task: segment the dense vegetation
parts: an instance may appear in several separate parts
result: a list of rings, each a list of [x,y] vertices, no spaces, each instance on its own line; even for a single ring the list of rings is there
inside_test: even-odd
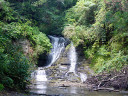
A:
[[[23,17],[18,13],[10,7],[10,3],[3,0],[1,1],[0,2],[0,89],[3,89],[4,87],[12,89],[24,89],[29,80],[30,73],[33,65],[37,63],[37,61],[38,55],[44,52],[48,52],[51,47],[50,41],[49,40],[45,34],[39,31],[39,28],[35,26],[36,25],[26,18]],[[29,54],[25,54],[21,44],[18,42],[28,40],[30,44],[30,49],[28,50],[32,51],[27,53]]]
[[[39,29],[41,31],[48,35],[48,34],[53,35],[62,35],[61,33],[63,29],[64,18],[65,14],[64,11],[71,7],[73,5],[74,5],[77,0],[28,0],[30,1],[26,0],[9,0],[7,1],[11,2],[13,9],[17,11],[22,17],[22,19],[26,18],[31,20]]]
[[[51,47],[51,45],[46,35],[63,35],[67,38],[71,39],[77,46],[81,46],[84,50],[85,58],[91,60],[90,66],[94,69],[97,74],[104,71],[119,70],[128,64],[128,7],[127,9],[128,4],[128,0],[5,0],[0,0],[0,74],[0,90],[4,87],[11,88],[11,89],[15,88],[19,88],[23,89],[26,85],[29,78],[30,71],[29,71],[33,64],[36,64],[37,58],[41,53],[48,52]],[[21,46],[18,42],[21,40],[25,40],[27,39],[30,43],[32,53],[24,54],[23,50]]]
[[[63,32],[65,36],[71,39],[75,42],[76,46],[81,45],[83,46],[85,55],[86,58],[91,60],[91,66],[97,73],[105,71],[119,70],[126,65],[128,65],[128,17],[128,10],[127,5],[128,7],[128,1],[126,0],[79,0],[75,6],[66,11],[66,15],[65,17],[67,22]]]

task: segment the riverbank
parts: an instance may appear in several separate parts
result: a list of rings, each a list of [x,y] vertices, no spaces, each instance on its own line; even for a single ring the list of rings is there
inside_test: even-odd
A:
[[[87,79],[86,83],[87,85],[91,85],[92,87],[92,89],[97,90],[102,90],[102,88],[103,88],[109,91],[110,90],[114,91],[119,90],[128,90],[128,66],[125,66],[124,69],[123,67],[121,71],[118,71],[106,72],[96,75],[97,76],[93,76]],[[108,89],[111,88],[113,89]]]
[[[26,96],[28,95],[24,93],[14,92],[16,91],[12,91],[2,90],[4,91],[0,91],[0,96]]]

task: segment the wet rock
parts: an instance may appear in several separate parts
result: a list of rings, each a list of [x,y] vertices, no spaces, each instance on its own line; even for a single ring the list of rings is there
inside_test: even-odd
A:
[[[61,65],[71,66],[70,65],[72,64],[68,63],[61,63]]]
[[[59,70],[60,69],[64,71],[67,71],[68,67],[66,66],[59,66]]]
[[[89,66],[88,68],[84,66],[87,66],[86,62],[87,63],[83,57],[79,59],[77,64],[76,67],[76,73],[71,73],[69,72],[70,66],[71,65],[70,62],[68,54],[69,50],[69,48],[66,48],[64,52],[60,55],[60,57],[56,62],[46,69],[46,72],[48,80],[54,80],[65,81],[63,80],[67,81],[69,80],[71,82],[81,82],[80,74],[78,73],[82,73],[86,74],[84,73],[89,73],[90,75],[91,71],[88,72]],[[68,72],[68,76],[66,75]]]
[[[53,73],[52,69],[48,69],[47,68],[46,73],[47,76],[51,76],[54,72]]]
[[[57,87],[62,88],[71,87],[63,84],[62,85]]]
[[[75,82],[81,82],[80,77],[79,77],[75,74],[72,72],[70,72],[66,74],[66,77],[68,81]]]

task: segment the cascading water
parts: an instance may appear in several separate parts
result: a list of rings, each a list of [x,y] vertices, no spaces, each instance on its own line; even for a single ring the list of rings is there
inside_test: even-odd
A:
[[[81,75],[79,76],[76,74],[76,70],[77,58],[77,56],[76,50],[73,44],[72,42],[71,45],[69,52],[69,55],[70,65],[71,63],[69,71],[66,73],[66,75],[71,72],[73,72],[75,75],[81,78],[81,82],[85,82],[87,79],[87,75],[83,73],[78,73]]]
[[[38,70],[35,71],[36,77],[36,81],[47,81],[46,73],[44,69],[42,67],[38,67]]]
[[[49,36],[50,37],[53,48],[52,47],[51,52],[48,56],[47,62],[47,66],[45,67],[50,67],[54,62],[55,64],[55,61],[59,58],[61,53],[65,48],[65,39],[63,37],[59,37]],[[45,94],[46,92],[47,86],[47,82],[46,84],[47,78],[46,73],[44,68],[40,67],[38,67],[38,69],[33,72],[31,77],[36,80],[35,81],[34,83],[35,83],[33,87],[31,88],[34,89],[30,91],[32,92],[40,94]],[[36,88],[36,92],[35,90]]]
[[[49,36],[51,40],[53,48],[52,47],[51,52],[48,57],[47,64],[48,66],[46,67],[50,67],[59,57],[61,53],[65,48],[65,39],[63,37],[59,37]],[[37,69],[34,73],[33,71],[33,76],[31,77],[35,77],[36,81],[47,81],[46,74],[45,70],[41,67],[38,67],[38,71]]]
[[[77,73],[75,72],[77,60],[76,50],[74,46],[73,47],[73,43],[71,43],[71,46],[69,52],[69,58],[71,66],[70,67],[69,72]]]
[[[63,37],[59,37],[49,36],[50,37],[53,48],[51,49],[51,53],[49,54],[47,63],[48,67],[52,65],[59,57],[61,53],[65,48],[65,39]]]
[[[87,79],[87,75],[83,73],[80,73],[81,82],[84,83]]]

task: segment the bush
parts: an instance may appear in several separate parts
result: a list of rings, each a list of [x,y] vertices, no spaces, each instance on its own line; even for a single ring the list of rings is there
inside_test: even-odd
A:
[[[9,21],[14,20],[14,17],[13,16],[15,12],[15,11],[11,9],[13,8],[8,7],[11,5],[9,3],[3,0],[1,0],[0,3],[0,21],[7,22],[11,22]]]
[[[25,88],[30,74],[28,70],[29,70],[30,64],[30,63],[26,57],[24,56],[22,52],[21,53],[18,47],[13,45],[9,45],[7,49],[6,47],[4,53],[0,53],[2,54],[0,57],[0,70],[1,68],[0,73],[1,73],[0,76],[0,81],[6,88],[17,89],[23,89]]]
[[[3,84],[0,84],[0,90],[1,92],[4,88]]]
[[[13,88],[14,87],[14,83],[12,79],[9,77],[3,77],[1,81],[4,86],[9,88]]]

